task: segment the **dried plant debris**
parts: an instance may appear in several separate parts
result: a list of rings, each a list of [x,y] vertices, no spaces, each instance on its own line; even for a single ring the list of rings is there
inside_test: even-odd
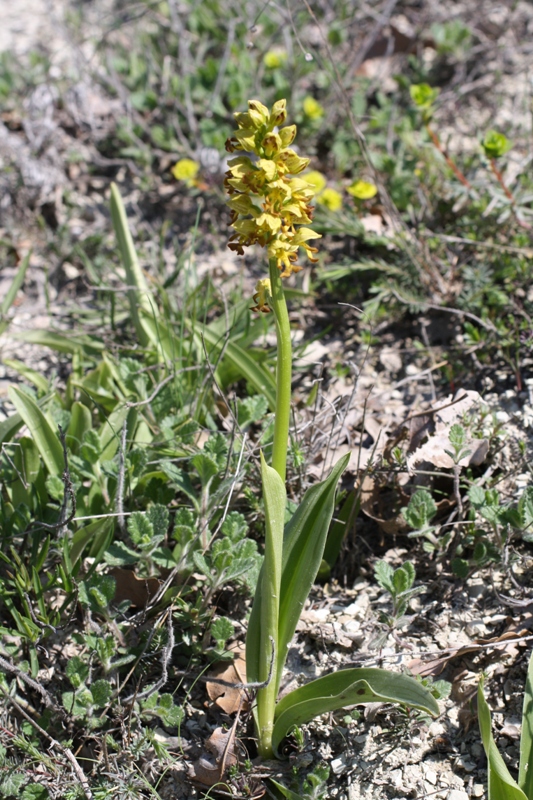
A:
[[[204,752],[191,766],[190,775],[192,780],[205,786],[214,786],[222,781],[228,769],[238,763],[238,757],[236,752],[235,733],[234,727],[226,732],[222,727],[217,727],[204,744]]]

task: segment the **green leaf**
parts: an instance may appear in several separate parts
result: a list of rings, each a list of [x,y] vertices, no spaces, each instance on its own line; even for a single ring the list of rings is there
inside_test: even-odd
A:
[[[469,488],[468,493],[468,497],[473,507],[477,509],[481,508],[486,503],[485,494],[485,490],[479,486],[475,484]]]
[[[31,783],[26,786],[23,791],[21,795],[21,800],[49,800],[50,796],[48,790],[45,786],[40,785],[36,783]]]
[[[8,797],[16,797],[20,796],[22,786],[29,780],[25,774],[15,771],[15,768],[13,768],[0,778],[0,796],[5,798]]]
[[[72,564],[74,567],[81,556],[86,546],[100,534],[102,538],[107,538],[112,531],[113,526],[113,522],[112,518],[95,520],[87,525],[77,530],[72,538],[69,555]]]
[[[7,392],[17,411],[28,428],[32,437],[36,444],[49,473],[53,475],[60,475],[64,468],[63,449],[58,437],[47,418],[33,399],[16,387],[12,386]]]
[[[409,526],[416,530],[421,530],[428,527],[431,520],[438,510],[430,492],[425,489],[418,489],[411,498],[407,507],[400,510]]]
[[[191,460],[191,462],[198,474],[203,487],[205,489],[214,476],[218,474],[219,468],[215,460],[204,453],[197,453]]]
[[[47,392],[49,388],[49,380],[41,373],[29,367],[25,364],[15,359],[4,359],[3,364],[17,372],[27,381],[33,384],[40,392]]]
[[[467,578],[470,570],[469,562],[467,560],[457,557],[452,559],[451,563],[451,567],[454,574],[461,578]]]
[[[234,633],[234,626],[230,619],[223,617],[219,617],[212,622],[211,629],[211,636],[218,642],[226,642]]]
[[[104,422],[99,429],[99,434],[101,443],[100,462],[109,461],[114,457],[119,447],[121,431],[124,423],[127,419],[127,429],[128,437],[132,439],[135,430],[137,418],[136,408],[129,409],[124,405],[115,409]]]
[[[116,581],[114,577],[110,575],[93,574],[88,580],[81,581],[79,585],[79,594],[78,596],[80,604],[85,607],[91,607],[93,611],[99,611],[104,608],[106,608],[113,598],[116,590]]]
[[[133,512],[128,519],[127,526],[128,533],[134,545],[142,548],[150,545],[154,536],[154,529],[152,523],[144,513],[140,512]]]
[[[360,502],[357,491],[355,490],[350,492],[338,514],[329,532],[324,551],[324,559],[331,569],[337,561],[347,529],[352,525],[359,512]]]
[[[84,353],[88,355],[94,355],[101,352],[105,349],[104,343],[87,335],[66,335],[47,330],[34,329],[30,331],[18,333],[13,337],[34,344],[47,347],[58,352],[73,355],[76,353]]]
[[[159,465],[165,476],[182,492],[193,501],[194,506],[198,508],[198,498],[193,486],[187,473],[185,472],[168,459],[162,459]]]
[[[285,527],[283,550],[283,563],[280,602],[279,629],[277,648],[277,671],[278,688],[289,645],[296,628],[302,610],[321,563],[325,542],[334,509],[337,483],[349,460],[349,453],[337,462],[329,476],[322,482],[311,487],[307,490],[301,503],[290,521]],[[249,622],[247,637],[247,672],[249,681],[257,681],[260,673],[259,634],[259,608],[261,604],[261,576],[260,576]]]
[[[519,775],[518,782],[520,787],[528,798],[533,798],[533,652],[529,661],[524,692],[524,696],[522,718],[522,727],[520,745],[520,754]]]
[[[236,544],[245,538],[248,530],[248,526],[244,515],[235,511],[233,511],[228,514],[221,527],[221,533],[233,543]]]
[[[89,665],[82,660],[79,656],[74,656],[68,660],[65,671],[73,687],[77,689],[85,682],[89,674]]]
[[[100,708],[106,705],[111,697],[112,693],[112,688],[110,682],[104,679],[99,679],[92,683],[90,687],[91,693],[93,697],[93,702],[96,707]]]
[[[45,482],[46,489],[50,497],[55,501],[60,502],[63,500],[65,487],[63,481],[59,476],[55,475],[49,475]]]
[[[466,443],[466,432],[462,425],[458,424],[453,424],[450,429],[448,435],[451,445],[457,450],[462,450]]]
[[[293,727],[303,724],[324,713],[341,709],[347,706],[370,702],[392,702],[419,709],[435,716],[439,714],[439,707],[431,692],[410,676],[394,673],[387,670],[369,668],[341,670],[317,679],[284,696],[276,706],[275,721],[273,737],[273,748],[277,749],[282,740]]]
[[[520,517],[520,525],[523,529],[523,538],[527,541],[531,541],[531,537],[533,537],[533,487],[530,486],[525,488],[518,502],[518,510]]]
[[[394,570],[392,566],[383,560],[379,560],[374,567],[374,574],[378,584],[392,595],[394,595],[395,590],[393,581],[394,575]]]
[[[240,428],[244,430],[251,424],[259,421],[263,419],[267,413],[268,409],[268,401],[264,395],[256,395],[243,399],[239,399],[237,403],[237,418]]]
[[[147,517],[152,525],[154,534],[157,537],[165,537],[168,531],[170,517],[170,513],[167,507],[160,504],[155,504],[149,508],[147,512]]]
[[[478,685],[477,699],[478,703],[478,719],[482,740],[488,763],[488,800],[529,800],[527,796],[511,776],[492,736],[490,711],[485,699],[483,689],[484,682],[482,677]]]
[[[90,409],[85,405],[77,401],[72,404],[71,411],[71,416],[66,436],[67,444],[72,451],[77,454],[85,435],[92,427],[92,417]]]
[[[395,592],[397,596],[409,591],[413,585],[416,575],[414,566],[411,562],[407,561],[402,566],[395,570],[393,578],[393,583],[395,588]]]
[[[287,800],[304,800],[302,796],[292,791],[282,784],[270,777],[270,783],[280,792],[283,797],[287,798]]]

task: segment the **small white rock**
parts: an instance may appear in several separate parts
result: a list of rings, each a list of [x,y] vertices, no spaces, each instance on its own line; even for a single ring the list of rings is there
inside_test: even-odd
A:
[[[437,782],[437,775],[435,771],[429,768],[426,768],[424,772],[425,772],[424,776],[427,781],[433,786],[435,786]]]
[[[469,800],[469,795],[464,791],[455,789],[451,789],[447,795],[446,800]]]
[[[331,761],[330,765],[332,770],[335,775],[339,775],[343,773],[346,769],[346,761],[342,756]]]

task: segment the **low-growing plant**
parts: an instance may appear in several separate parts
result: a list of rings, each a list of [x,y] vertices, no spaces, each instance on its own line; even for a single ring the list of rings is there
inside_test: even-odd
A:
[[[377,562],[374,568],[375,577],[379,585],[388,592],[392,601],[392,608],[390,613],[380,612],[380,621],[391,630],[401,628],[407,621],[405,615],[408,609],[410,600],[417,595],[425,591],[425,586],[415,587],[416,571],[411,561],[406,561],[399,567],[395,569],[386,561],[382,560]]]
[[[225,183],[228,190],[234,232],[230,238],[230,247],[241,254],[250,245],[259,244],[267,249],[270,275],[257,283],[253,311],[267,313],[273,310],[276,326],[277,350],[275,420],[271,467],[261,455],[261,471],[265,512],[265,559],[259,579],[246,636],[246,666],[248,683],[258,688],[254,715],[260,755],[267,759],[276,754],[280,743],[293,727],[306,722],[320,714],[352,704],[385,699],[414,706],[435,714],[437,708],[434,698],[410,677],[376,669],[348,669],[319,678],[277,700],[278,693],[288,649],[303,607],[320,566],[334,506],[336,485],[348,462],[348,456],[341,458],[325,481],[310,487],[286,525],[286,493],[285,484],[290,421],[292,359],[290,326],[282,279],[302,269],[295,263],[301,246],[313,261],[316,250],[307,243],[319,237],[310,226],[312,210],[309,204],[315,190],[300,175],[309,162],[290,148],[296,134],[296,126],[281,127],[286,119],[286,100],[277,101],[271,111],[257,100],[248,102],[248,112],[235,114],[238,128],[226,145],[228,150],[253,154],[254,161],[247,155],[239,155],[230,161]]]

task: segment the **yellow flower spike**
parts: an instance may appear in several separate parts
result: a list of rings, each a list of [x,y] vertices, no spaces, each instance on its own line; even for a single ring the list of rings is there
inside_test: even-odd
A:
[[[279,136],[281,141],[282,147],[287,147],[292,144],[295,138],[297,130],[296,125],[290,125],[292,126],[287,126],[279,131]]]
[[[269,279],[259,279],[256,285],[256,292],[253,296],[253,300],[256,305],[251,308],[250,310],[258,312],[269,313],[271,309],[267,301],[271,294],[271,283]]]
[[[229,196],[228,203],[232,211],[230,225],[235,232],[230,238],[229,248],[242,255],[245,247],[257,244],[266,248],[269,259],[279,268],[281,277],[287,277],[303,268],[296,264],[299,248],[303,248],[312,262],[317,249],[310,246],[306,241],[321,237],[309,228],[299,227],[312,222],[313,209],[310,204],[317,188],[304,178],[298,177],[309,164],[309,159],[301,157],[290,147],[296,135],[296,126],[279,127],[287,119],[286,100],[278,100],[270,110],[259,101],[253,100],[248,102],[248,112],[234,114],[238,128],[226,143],[228,152],[242,151],[254,154],[256,161],[245,155],[230,159],[224,183]]]
[[[268,108],[258,101],[252,100],[254,101],[249,101],[249,110],[248,115],[254,126],[257,129],[269,122],[269,113]]]
[[[286,109],[286,99],[278,100],[273,106],[269,119],[269,126],[274,127],[281,125],[285,122],[287,114]]]

